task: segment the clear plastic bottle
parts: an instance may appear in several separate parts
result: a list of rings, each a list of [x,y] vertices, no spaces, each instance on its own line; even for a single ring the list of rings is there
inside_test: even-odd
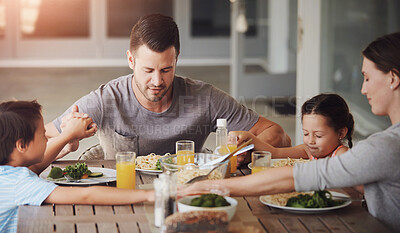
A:
[[[216,141],[216,148],[214,152],[214,153],[222,155],[225,155],[229,153],[230,151],[227,145],[227,123],[226,119],[217,119]]]
[[[153,184],[155,192],[155,205],[154,209],[155,221],[155,226],[161,228],[161,232],[165,232],[165,227],[164,222],[166,218],[170,215],[174,214],[176,211],[176,199],[177,189],[176,184],[177,182],[176,177],[168,172],[160,174],[158,178],[154,180]]]

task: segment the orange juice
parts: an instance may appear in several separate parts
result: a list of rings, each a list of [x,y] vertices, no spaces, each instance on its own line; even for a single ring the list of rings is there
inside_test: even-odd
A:
[[[135,182],[136,178],[135,173],[135,163],[133,162],[127,162],[123,161],[125,162],[118,162],[116,163],[117,177],[117,188],[130,189],[135,189]]]
[[[270,167],[256,166],[254,167],[252,167],[252,174],[256,174],[255,173],[263,171],[272,168]]]
[[[236,173],[237,167],[237,156],[232,156],[230,159],[230,173]],[[237,145],[235,144],[229,144],[227,145],[230,152],[232,152],[237,149]]]
[[[194,153],[193,151],[185,150],[179,150],[181,151],[177,151],[177,165],[184,165],[188,163],[194,163]]]

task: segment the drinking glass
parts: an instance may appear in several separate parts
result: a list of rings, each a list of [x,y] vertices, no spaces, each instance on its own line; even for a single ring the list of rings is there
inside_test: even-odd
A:
[[[233,135],[228,135],[227,138],[227,146],[230,152],[230,153],[237,149],[237,136]],[[232,177],[232,175],[234,176],[236,175],[237,165],[237,156],[235,155],[230,158],[230,171]]]
[[[190,140],[180,140],[176,142],[176,146],[177,164],[180,165],[184,165],[188,163],[194,163],[194,142]]]
[[[117,188],[130,189],[135,189],[135,182],[136,178],[135,165],[136,153],[134,152],[117,152],[116,157],[117,182]]]
[[[271,168],[271,152],[265,151],[254,151],[252,154],[252,174]]]

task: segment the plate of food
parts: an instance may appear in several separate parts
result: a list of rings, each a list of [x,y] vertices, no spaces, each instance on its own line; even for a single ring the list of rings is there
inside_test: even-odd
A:
[[[153,153],[150,154],[145,156],[140,156],[136,157],[136,171],[139,171],[145,174],[153,175],[157,175],[163,172],[161,166],[159,159],[170,154],[162,155],[157,155]]]
[[[289,166],[293,166],[295,162],[296,163],[302,163],[310,161],[308,159],[298,158],[300,159],[288,158],[286,159],[271,159],[271,167],[278,167]],[[252,169],[252,165],[250,162],[247,167],[251,170]]]
[[[57,184],[72,185],[90,185],[111,182],[116,181],[116,170],[107,168],[95,167],[89,167],[84,163],[77,162],[76,164],[67,166],[64,170],[58,167],[54,167],[50,170],[43,171],[40,175],[40,178],[53,182]]]
[[[296,192],[279,194],[260,196],[259,200],[264,204],[268,206],[284,210],[289,212],[311,214],[324,212],[333,210],[343,208],[351,204],[352,202],[349,196],[345,194],[331,191],[317,191],[313,192],[309,192],[303,193]]]

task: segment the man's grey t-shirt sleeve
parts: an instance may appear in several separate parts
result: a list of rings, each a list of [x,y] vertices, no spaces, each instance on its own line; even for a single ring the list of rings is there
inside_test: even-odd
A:
[[[232,97],[223,91],[213,87],[210,94],[210,116],[212,122],[216,122],[217,119],[222,118],[227,119],[227,127],[229,131],[235,131],[239,130],[246,131],[250,130],[257,122],[259,118],[258,114],[237,101]],[[213,130],[214,132],[216,129],[216,125]]]
[[[79,110],[79,112],[88,114],[88,116],[92,118],[95,123],[100,127],[103,113],[102,108],[103,110],[103,103],[101,97],[102,89],[100,88],[96,90],[89,93],[88,95],[84,96],[78,100],[72,105],[60,116],[53,121],[53,123],[59,132],[61,132],[61,130],[60,126],[62,117],[70,113],[73,105],[77,105]]]

